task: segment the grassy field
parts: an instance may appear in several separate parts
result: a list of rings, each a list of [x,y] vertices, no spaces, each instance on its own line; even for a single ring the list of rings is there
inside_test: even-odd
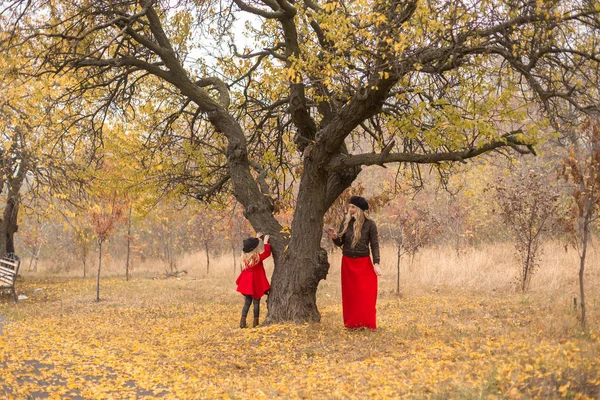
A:
[[[17,284],[19,293],[29,297],[15,305],[5,296],[0,303],[0,316],[5,317],[0,344],[0,390],[6,398],[114,399],[129,398],[193,399],[198,398],[468,398],[600,398],[600,272],[597,251],[592,250],[587,275],[588,331],[582,333],[572,299],[578,297],[577,254],[549,244],[528,294],[517,293],[515,283],[518,267],[513,258],[513,249],[508,245],[465,250],[459,257],[452,248],[429,248],[410,265],[403,264],[401,274],[402,292],[396,296],[395,258],[392,249],[384,250],[384,275],[380,281],[377,331],[347,331],[342,324],[339,276],[339,254],[332,255],[330,276],[321,285],[317,297],[323,320],[318,324],[268,326],[242,330],[238,328],[242,297],[235,292],[233,265],[230,259],[214,260],[210,274],[206,275],[203,255],[189,256],[180,266],[189,273],[179,279],[159,278],[165,267],[149,264],[134,269],[134,278],[127,282],[117,274],[118,263],[106,266],[107,277],[101,281],[101,302],[96,304],[94,278],[50,277],[43,271],[24,274]]]

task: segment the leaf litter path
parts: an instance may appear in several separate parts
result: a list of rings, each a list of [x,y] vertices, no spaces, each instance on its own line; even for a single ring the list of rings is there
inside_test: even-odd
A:
[[[104,282],[104,300],[98,304],[93,301],[93,283],[89,280],[26,281],[24,291],[43,286],[42,294],[15,306],[6,300],[0,304],[0,315],[6,316],[0,343],[0,392],[8,399],[47,398],[73,399],[206,398],[425,398],[521,397],[568,398],[600,398],[600,346],[594,326],[586,335],[576,330],[577,320],[570,309],[548,306],[544,301],[514,294],[440,293],[400,298],[388,295],[379,296],[377,331],[349,331],[342,327],[339,294],[326,285],[319,295],[323,323],[298,325],[288,324],[241,330],[237,328],[241,300],[230,287],[206,280],[139,280],[129,283],[114,279]]]

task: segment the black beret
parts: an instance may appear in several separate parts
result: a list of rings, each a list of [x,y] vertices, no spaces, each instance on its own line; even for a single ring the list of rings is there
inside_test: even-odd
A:
[[[369,209],[368,201],[364,198],[359,196],[352,196],[350,199],[350,204],[352,204],[365,211]]]
[[[257,247],[259,243],[259,239],[257,238],[249,238],[244,240],[243,241],[243,253],[247,253],[253,250]]]

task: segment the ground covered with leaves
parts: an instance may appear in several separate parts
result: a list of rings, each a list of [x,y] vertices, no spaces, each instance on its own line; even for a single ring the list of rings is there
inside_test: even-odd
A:
[[[480,293],[441,289],[400,296],[382,292],[378,304],[378,329],[351,331],[343,328],[338,282],[325,281],[318,293],[323,323],[299,325],[290,324],[244,329],[238,327],[242,299],[229,280],[203,279],[141,279],[128,282],[117,278],[103,280],[100,304],[95,302],[95,282],[89,279],[49,280],[28,278],[16,285],[29,298],[14,305],[7,296],[0,301],[0,315],[5,317],[0,338],[0,392],[7,398],[21,399],[36,398],[84,399],[133,398],[387,398],[404,396],[410,398],[600,398],[600,345],[595,321],[587,332],[580,332],[573,305],[547,296],[530,296],[512,293]]]

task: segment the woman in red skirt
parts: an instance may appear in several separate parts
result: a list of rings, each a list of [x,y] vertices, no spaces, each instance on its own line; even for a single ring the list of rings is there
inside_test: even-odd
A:
[[[344,323],[347,328],[358,328],[365,327],[376,330],[376,305],[378,286],[378,277],[382,274],[379,266],[380,256],[377,227],[374,221],[368,218],[365,214],[369,207],[368,202],[363,197],[352,196],[348,206],[348,212],[338,232],[333,228],[328,228],[327,233],[336,245],[342,247],[343,254],[342,259],[341,277],[343,312]],[[370,257],[371,252],[373,257],[373,263]]]
[[[244,295],[245,301],[240,322],[240,328],[247,328],[246,318],[251,304],[255,305],[253,306],[254,316],[253,327],[257,326],[259,322],[260,306],[260,300],[263,295],[267,294],[270,289],[270,285],[267,279],[263,263],[263,261],[271,255],[271,247],[268,243],[269,235],[264,235],[264,250],[259,253],[259,242],[263,235],[259,232],[256,238],[248,238],[243,241],[242,271],[236,281],[237,287],[237,291]]]

